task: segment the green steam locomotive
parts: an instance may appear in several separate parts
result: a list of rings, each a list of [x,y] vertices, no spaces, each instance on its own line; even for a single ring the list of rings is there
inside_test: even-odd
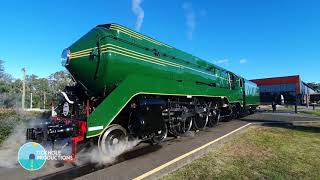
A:
[[[253,113],[259,103],[259,89],[255,84],[234,73],[179,50],[171,46],[117,24],[103,24],[95,27],[68,48],[62,52],[62,64],[70,73],[77,85],[70,87],[66,87],[64,91],[60,92],[61,97],[55,108],[56,113],[49,124],[44,128],[34,128],[28,129],[27,139],[37,139],[41,136],[54,143],[62,141],[71,147],[71,152],[75,158],[76,147],[87,142],[96,142],[101,151],[108,156],[121,144],[126,143],[131,136],[146,142],[157,144],[164,140],[168,135],[179,136],[191,130],[201,130],[207,127],[213,127],[221,120],[229,120],[240,117],[248,113]]]

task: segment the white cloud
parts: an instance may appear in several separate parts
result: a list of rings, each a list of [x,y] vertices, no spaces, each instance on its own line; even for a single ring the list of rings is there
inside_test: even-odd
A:
[[[247,59],[240,59],[239,63],[242,64],[244,64],[248,62]]]
[[[131,8],[133,12],[136,16],[135,30],[138,31],[140,31],[143,21],[144,17],[144,11],[142,7],[141,8],[142,0],[132,0],[132,6]]]
[[[196,14],[191,3],[186,2],[184,3],[183,3],[182,7],[184,11],[185,15],[187,28],[188,28],[187,33],[188,39],[191,40],[193,39],[193,34],[196,27]]]
[[[220,60],[214,61],[214,64],[227,65],[229,64],[229,60],[227,59],[222,59]]]

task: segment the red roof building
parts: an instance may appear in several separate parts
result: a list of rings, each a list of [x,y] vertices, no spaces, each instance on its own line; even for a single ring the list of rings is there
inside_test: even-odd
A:
[[[295,104],[297,99],[299,104],[308,104],[310,99],[310,94],[314,94],[315,92],[312,88],[302,81],[299,75],[298,75],[293,76],[277,77],[270,78],[258,79],[250,80],[255,83],[259,86],[260,90],[260,94],[261,102],[264,103],[271,103],[274,101],[279,104],[280,103],[284,103],[282,102],[283,100],[285,104]]]

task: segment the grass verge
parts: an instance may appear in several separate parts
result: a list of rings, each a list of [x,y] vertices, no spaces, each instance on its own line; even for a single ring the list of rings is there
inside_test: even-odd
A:
[[[303,111],[300,113],[311,115],[320,116],[320,110],[316,110],[312,111]]]
[[[209,154],[183,167],[175,172],[164,177],[164,179],[320,179],[320,128],[318,127],[278,127],[256,126],[251,126],[246,133],[240,135],[219,148],[210,152]]]

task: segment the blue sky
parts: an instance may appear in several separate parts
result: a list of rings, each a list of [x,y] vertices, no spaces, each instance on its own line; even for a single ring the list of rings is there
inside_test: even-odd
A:
[[[202,1],[166,0],[157,1],[153,0],[121,0],[116,1],[100,0],[82,1],[72,0],[64,1],[60,0],[48,1],[41,0],[25,1],[6,0],[0,3],[0,58],[6,61],[4,69],[18,79],[22,76],[21,68],[26,66],[28,74],[32,73],[44,77],[64,68],[60,65],[60,57],[61,51],[98,24],[115,22],[137,30],[144,34],[148,35],[173,46],[242,75],[249,79],[300,74],[305,82],[320,82],[319,70],[320,66],[320,1],[272,0],[265,1],[247,0],[227,0],[223,1],[213,0]]]

